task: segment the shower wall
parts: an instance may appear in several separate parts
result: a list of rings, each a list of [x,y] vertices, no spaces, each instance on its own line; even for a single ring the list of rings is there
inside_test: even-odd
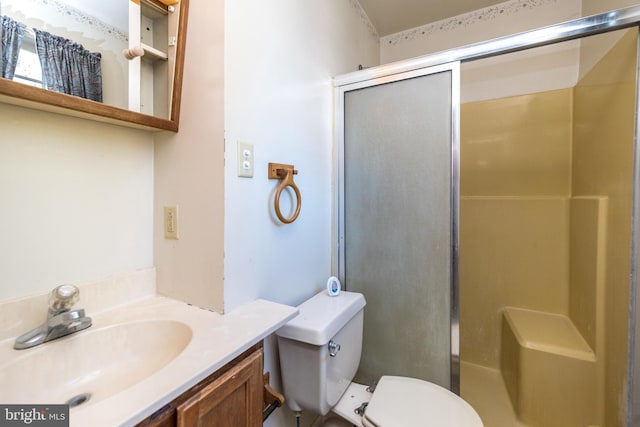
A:
[[[607,427],[624,425],[627,340],[629,262],[636,48],[637,31],[631,30],[584,76],[576,87],[465,104],[461,108],[460,316],[461,322],[461,361],[499,370],[504,363],[502,326],[504,308],[509,307],[565,316],[596,359],[587,377],[593,392],[582,402],[593,402],[590,418]],[[510,393],[513,406],[523,404]],[[550,404],[537,402],[538,407],[549,410]],[[539,425],[556,425],[550,421]]]
[[[577,196],[598,194],[608,196],[607,241],[606,255],[604,340],[605,350],[605,381],[604,390],[606,426],[624,426],[626,382],[629,288],[632,173],[637,51],[637,29],[629,31],[580,81],[574,89],[574,119],[572,193]]]
[[[572,93],[570,89],[465,104],[461,107],[461,143],[460,276],[461,356],[464,361],[498,369],[500,361],[500,336],[501,310],[505,305],[566,314],[568,310],[568,222],[571,175],[571,111]]]

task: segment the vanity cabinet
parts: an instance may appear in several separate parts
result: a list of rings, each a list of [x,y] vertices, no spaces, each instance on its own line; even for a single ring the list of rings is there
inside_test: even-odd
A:
[[[197,426],[218,427],[253,427],[262,425],[263,393],[263,354],[262,341],[199,383],[145,420],[136,426],[141,427],[193,427]]]
[[[205,426],[210,427],[244,427],[261,426],[262,419],[262,350],[259,350],[245,359],[177,408],[177,427],[186,427]]]

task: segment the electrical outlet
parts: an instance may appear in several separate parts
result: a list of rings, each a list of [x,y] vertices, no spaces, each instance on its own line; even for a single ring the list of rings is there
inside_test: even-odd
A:
[[[252,178],[254,170],[254,152],[253,145],[249,143],[245,142],[238,141],[237,146],[237,173],[238,177],[245,177]]]
[[[165,239],[178,239],[178,213],[177,206],[165,206],[164,209],[164,233]]]

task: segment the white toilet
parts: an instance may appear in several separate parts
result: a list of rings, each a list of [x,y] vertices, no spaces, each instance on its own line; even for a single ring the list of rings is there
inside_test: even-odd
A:
[[[277,331],[283,384],[286,404],[294,411],[309,411],[322,415],[332,411],[352,424],[361,427],[483,427],[482,421],[470,405],[449,390],[426,381],[405,377],[383,376],[372,393],[367,391],[366,387],[352,382],[360,361],[363,331],[363,310],[366,303],[363,294],[342,291],[338,296],[330,297],[324,290],[299,306],[299,315]],[[362,406],[364,411],[354,411]]]

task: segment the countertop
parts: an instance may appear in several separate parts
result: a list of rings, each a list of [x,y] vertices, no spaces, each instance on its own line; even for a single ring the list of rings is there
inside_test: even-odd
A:
[[[91,328],[32,349],[18,351],[11,349],[12,342],[1,342],[0,360],[25,359],[31,358],[35,361],[43,359],[34,356],[41,352],[51,351],[51,346],[55,345],[68,352],[83,345],[82,335],[124,324],[138,324],[151,321],[180,322],[182,330],[190,330],[191,336],[185,348],[172,360],[145,378],[115,393],[104,395],[100,398],[97,391],[96,398],[70,410],[70,426],[75,427],[97,427],[132,426],[141,421],[266,337],[298,314],[296,308],[259,299],[244,305],[225,315],[198,308],[179,301],[160,296],[152,296],[128,305],[118,307],[94,314]],[[64,361],[47,360],[47,365],[55,370],[56,363],[69,364]],[[3,364],[2,369],[10,369],[11,362]],[[148,338],[144,337],[136,337],[136,344]],[[95,387],[100,387],[101,381],[95,381]],[[150,344],[155,337],[149,336]],[[66,370],[74,367],[65,366]],[[7,394],[5,398],[12,398]]]

